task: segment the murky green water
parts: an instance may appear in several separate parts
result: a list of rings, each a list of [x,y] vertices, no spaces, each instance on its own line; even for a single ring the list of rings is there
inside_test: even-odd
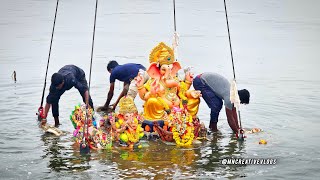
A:
[[[133,152],[115,148],[111,151],[92,151],[90,156],[80,156],[78,147],[74,145],[71,134],[73,129],[69,116],[75,104],[82,101],[76,89],[66,92],[60,100],[61,129],[69,133],[65,136],[58,138],[44,134],[37,126],[35,113],[40,103],[55,7],[55,0],[2,0],[0,10],[0,123],[0,175],[0,179],[66,179],[135,178],[158,179],[222,178],[297,179],[317,179],[319,175],[320,156],[318,152],[319,146],[319,114],[320,79],[318,75],[319,57],[320,27],[319,2],[314,0],[306,1],[291,0],[237,1],[227,1],[229,12],[229,19],[236,71],[239,88],[248,88],[252,94],[251,103],[241,109],[244,128],[260,127],[264,132],[250,135],[242,145],[236,141],[227,123],[224,111],[221,112],[218,127],[221,133],[210,137],[211,141],[189,149],[184,149],[166,145],[157,141],[145,142],[150,146]],[[103,105],[107,96],[109,75],[106,69],[106,62],[115,58],[119,63],[138,62],[147,66],[149,51],[160,41],[171,43],[173,32],[173,22],[172,1],[123,0],[113,1],[100,1],[98,9],[96,40],[94,52],[91,92],[95,105]],[[232,72],[223,5],[223,1],[177,1],[177,30],[180,35],[179,58],[183,66],[193,66],[195,73],[211,71],[220,73],[231,79]],[[61,0],[59,6],[48,77],[65,64],[75,64],[84,69],[89,74],[91,46],[95,1],[91,0]],[[220,164],[220,160],[231,157],[246,158],[277,158],[277,165],[263,165],[232,166]],[[202,100],[199,116],[208,126],[209,109]],[[12,82],[11,73],[17,71],[17,83]],[[267,139],[268,145],[258,145],[259,139]],[[121,84],[116,83],[116,95],[120,93]],[[142,101],[138,100],[137,104],[141,111]],[[49,117],[49,123],[53,123],[53,119]]]

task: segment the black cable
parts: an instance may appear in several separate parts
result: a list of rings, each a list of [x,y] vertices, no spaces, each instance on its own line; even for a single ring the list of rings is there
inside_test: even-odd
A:
[[[228,32],[229,44],[231,55],[232,62],[233,72],[234,78],[236,81],[235,71],[234,64],[233,55],[231,41],[229,26],[228,19],[226,4],[225,0],[224,0],[224,4],[226,19]]]
[[[97,9],[98,5],[98,0],[96,0],[95,13],[94,21],[93,34],[92,46],[91,53],[90,69],[89,80],[89,88],[88,90],[90,95],[91,74],[92,70],[93,53],[94,47],[95,32],[96,26]],[[88,110],[86,106],[85,122],[83,126],[83,139],[86,139],[88,141],[88,126],[89,128],[88,122],[89,124],[88,119]],[[86,137],[84,136],[85,132],[86,130]],[[87,146],[89,146],[89,141],[88,143],[87,141]],[[82,148],[81,144],[80,146],[80,150]]]
[[[236,82],[236,78],[234,64],[233,55],[231,41],[229,26],[228,19],[226,4],[225,0],[224,0],[224,4],[226,19],[228,32],[229,44],[231,56],[232,64],[234,79]],[[242,130],[242,126],[241,119],[240,110],[238,109],[239,120],[239,124],[240,130],[241,130]],[[240,131],[241,134],[242,131],[241,131]]]
[[[93,36],[92,46],[91,53],[91,58],[90,67],[89,82],[89,90],[90,92],[91,77],[92,68],[93,54],[94,46],[95,34],[96,24],[97,10],[98,4],[98,0],[96,0],[95,14],[94,21]]]
[[[59,0],[57,0],[55,13],[53,27],[51,37],[49,52],[48,58],[46,71],[44,84],[42,96],[40,108],[41,107],[43,106],[44,95],[46,86],[46,82],[48,70],[50,59],[52,46],[53,38],[55,27],[57,12],[58,8]]]
[[[89,80],[89,92],[90,94],[90,90],[91,76],[92,68],[93,54],[94,46],[95,34],[96,24],[97,10],[98,4],[98,0],[96,0],[95,13],[94,21],[93,36],[92,44],[91,55],[90,69]],[[88,134],[88,125],[87,127],[87,136]],[[87,110],[86,115],[87,117],[88,115],[87,116],[88,111]],[[86,120],[87,122],[85,123],[88,123],[88,121]]]

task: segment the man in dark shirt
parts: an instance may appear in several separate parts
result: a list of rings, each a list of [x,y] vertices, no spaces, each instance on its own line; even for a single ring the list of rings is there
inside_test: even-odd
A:
[[[140,69],[142,70],[146,70],[147,69],[143,66],[144,65],[131,63],[120,65],[115,61],[109,61],[109,62],[107,66],[107,69],[110,74],[110,87],[107,100],[104,106],[100,108],[103,112],[109,110],[110,102],[114,94],[114,85],[116,80],[118,80],[124,83],[122,92],[121,93],[115,103],[111,105],[112,107],[110,108],[113,112],[114,111],[119,101],[123,96],[127,95],[128,89],[129,91],[129,86],[132,80],[137,76]]]
[[[74,65],[66,65],[59,70],[58,73],[54,73],[51,78],[51,83],[49,95],[47,96],[45,108],[44,117],[46,118],[49,110],[52,105],[52,112],[55,122],[55,126],[59,126],[59,101],[61,96],[65,91],[69,90],[73,87],[74,87],[78,90],[87,106],[87,108],[89,104],[93,109],[93,105],[92,100],[89,94],[87,81],[86,80],[84,71],[78,67]]]

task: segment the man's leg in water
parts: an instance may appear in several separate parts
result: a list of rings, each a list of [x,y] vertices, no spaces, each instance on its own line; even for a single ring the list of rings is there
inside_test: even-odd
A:
[[[219,114],[222,108],[223,103],[221,99],[215,95],[215,94],[209,86],[207,85],[197,76],[194,80],[193,83],[195,90],[200,90],[203,98],[208,106],[211,110],[210,117],[210,121],[209,128],[213,131],[217,131],[217,125]]]
[[[205,100],[211,110],[210,117],[210,123],[209,128],[213,131],[218,131],[217,126],[219,114],[222,108],[223,103],[221,99],[217,97],[213,91],[209,88],[206,88],[202,94],[202,96]]]

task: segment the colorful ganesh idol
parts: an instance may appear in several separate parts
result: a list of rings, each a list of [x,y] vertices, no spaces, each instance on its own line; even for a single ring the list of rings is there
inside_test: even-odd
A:
[[[150,78],[145,84],[143,75],[139,74],[136,78],[136,84],[138,88],[140,98],[144,100],[144,111],[143,116],[148,122],[153,120],[153,124],[163,126],[163,124],[167,124],[170,118],[168,118],[175,107],[184,109],[184,116],[191,116],[191,119],[195,119],[197,114],[201,95],[199,91],[189,90],[193,80],[193,76],[190,72],[186,72],[185,79],[184,81],[180,81],[177,76],[177,72],[181,69],[179,62],[175,60],[174,53],[171,48],[162,42],[161,42],[152,50],[149,57],[150,65],[147,72]],[[172,140],[172,136],[166,140],[168,141]],[[155,128],[151,128],[152,132]],[[150,128],[144,128],[147,130]],[[158,132],[161,137],[161,133]],[[146,127],[150,125],[149,123]]]
[[[132,98],[129,96],[125,96],[120,99],[119,104],[119,112],[116,114],[112,115],[107,118],[109,118],[115,132],[115,139],[120,141],[121,144],[124,144],[131,149],[133,149],[136,144],[138,145],[139,141],[144,135],[143,128],[142,128],[140,123],[141,119],[141,117],[138,113],[137,109]]]
[[[97,128],[93,116],[94,111],[90,107],[87,111],[85,105],[77,105],[74,110],[70,116],[70,119],[75,129],[73,133],[74,138],[76,142],[80,144],[84,138],[89,142],[89,147],[92,149],[110,149],[112,145],[112,137],[111,132],[112,134],[111,128],[109,129],[101,127]],[[86,130],[84,131],[83,132],[83,128],[85,124],[87,124],[86,126]],[[87,119],[87,123],[86,123],[86,119]]]

